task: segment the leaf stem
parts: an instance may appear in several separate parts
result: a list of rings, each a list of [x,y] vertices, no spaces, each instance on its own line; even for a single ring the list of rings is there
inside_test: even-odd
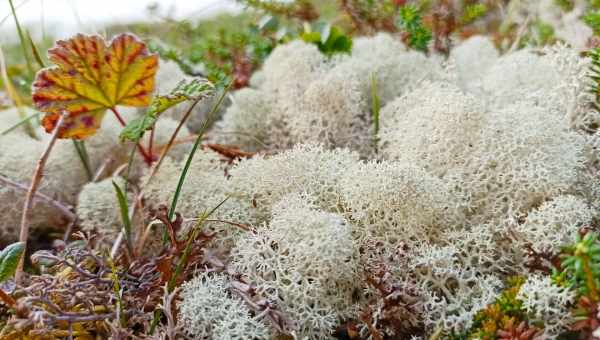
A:
[[[153,146],[155,135],[155,131],[156,127],[155,125],[151,128],[148,145],[148,150],[151,155],[153,155]]]
[[[153,158],[151,154],[149,154],[147,150],[138,142],[136,145],[140,153],[143,157],[145,161],[148,165],[152,165]],[[122,116],[120,114],[116,109],[116,108],[113,107],[109,109],[114,113],[114,114],[117,119],[122,126],[125,127],[126,123]]]
[[[594,276],[594,275],[591,269],[590,262],[590,258],[588,255],[584,255],[582,260],[583,264],[583,270],[585,274],[586,283],[588,287],[590,292],[589,296],[591,300],[595,302],[598,301],[598,291],[595,283]]]

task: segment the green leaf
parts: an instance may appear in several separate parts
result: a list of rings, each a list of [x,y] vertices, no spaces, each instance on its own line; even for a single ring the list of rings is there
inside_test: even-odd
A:
[[[25,242],[18,242],[10,245],[3,249],[0,253],[0,282],[5,281],[13,276],[17,268],[19,262],[24,252],[25,248]]]
[[[258,29],[264,31],[276,31],[279,25],[279,21],[276,16],[269,15],[265,15],[259,20],[258,25]]]
[[[131,120],[124,128],[120,135],[121,141],[129,140],[134,142],[138,142],[146,131],[152,129],[160,114],[169,109],[185,101],[200,100],[209,96],[213,93],[214,89],[213,84],[203,78],[196,78],[189,80],[183,80],[168,94],[155,96],[152,100],[144,116]]]
[[[373,142],[376,147],[379,139],[378,134],[379,136],[380,122],[380,98],[378,94],[377,84],[377,80],[375,74],[371,74],[371,112],[373,123]]]
[[[117,198],[119,204],[121,217],[123,225],[125,232],[125,236],[127,243],[128,248],[131,254],[132,249],[131,244],[131,222],[129,216],[129,211],[127,199],[125,194],[116,182],[112,181],[113,186],[116,192]]]
[[[321,34],[318,32],[313,32],[315,31],[311,32],[305,32],[301,34],[301,38],[306,42],[310,43],[319,44],[321,41]]]
[[[301,38],[306,42],[315,44],[323,54],[330,56],[337,53],[350,53],[352,49],[352,39],[344,34],[341,30],[334,26],[327,24],[325,24],[320,26],[320,31],[308,31],[301,34]]]
[[[586,25],[590,27],[594,32],[596,35],[600,34],[600,11],[588,11],[582,18],[582,19]]]
[[[572,256],[566,258],[561,264],[562,267],[567,268],[565,267],[569,267],[576,261],[576,257]]]
[[[461,21],[464,25],[472,23],[482,17],[487,13],[487,5],[480,3],[473,4],[467,5],[462,16]]]
[[[574,263],[574,269],[576,273],[581,273],[583,270],[583,263],[582,259],[578,258],[577,257]]]

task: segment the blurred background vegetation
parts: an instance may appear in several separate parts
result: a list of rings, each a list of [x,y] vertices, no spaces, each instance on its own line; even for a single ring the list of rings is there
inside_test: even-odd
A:
[[[330,55],[347,52],[351,49],[352,37],[373,34],[382,30],[393,34],[411,48],[427,53],[447,55],[455,42],[477,34],[489,34],[500,50],[531,45],[545,45],[559,40],[555,34],[553,25],[533,13],[520,13],[528,7],[526,0],[331,0],[326,1],[310,0],[278,1],[274,0],[237,0],[242,9],[237,13],[225,13],[206,19],[176,19],[162,15],[160,3],[150,3],[147,8],[148,15],[160,19],[160,22],[141,21],[124,24],[110,24],[100,33],[109,37],[117,33],[128,31],[137,34],[148,43],[152,50],[160,54],[163,59],[175,61],[186,74],[203,75],[216,83],[225,83],[232,79],[236,88],[247,86],[252,73],[257,70],[275,46],[297,38],[317,44],[323,53]],[[41,39],[29,41],[27,30],[23,31],[22,41],[3,46],[7,77],[26,104],[34,72],[45,62],[45,54],[36,51],[46,51],[54,43],[54,37],[46,35]],[[600,0],[588,0],[578,19],[583,22],[595,33],[600,32]],[[550,0],[566,14],[573,12],[576,0]],[[0,106],[10,104],[5,95],[0,94]],[[0,78],[0,89],[5,89],[5,79]],[[595,48],[593,39],[589,44]]]

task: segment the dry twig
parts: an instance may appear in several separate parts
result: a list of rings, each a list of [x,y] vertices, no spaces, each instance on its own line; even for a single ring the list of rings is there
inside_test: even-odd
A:
[[[55,144],[60,130],[64,122],[65,115],[63,114],[59,119],[48,143],[39,160],[38,160],[26,198],[23,208],[21,221],[19,241],[24,243],[26,250],[29,232],[28,217],[30,211],[33,205],[34,198],[43,176],[43,170],[50,154]],[[24,261],[24,257],[21,257],[15,275],[15,281],[17,285],[20,283],[22,277]]]

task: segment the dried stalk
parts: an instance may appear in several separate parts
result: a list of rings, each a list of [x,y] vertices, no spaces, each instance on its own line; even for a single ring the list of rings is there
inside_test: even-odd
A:
[[[23,209],[21,221],[19,241],[24,243],[26,251],[29,230],[28,217],[30,211],[33,205],[34,198],[42,179],[44,167],[55,144],[60,130],[65,120],[65,115],[62,114],[57,123],[49,141],[45,149],[37,163],[35,171],[32,178],[31,184],[27,193],[25,202]],[[15,281],[17,285],[21,282],[23,272],[24,260],[24,255],[20,260],[15,275]]]
[[[72,211],[69,206],[51,197],[40,192],[36,192],[34,195],[35,199],[43,200],[62,212],[65,217],[71,221],[75,221],[77,217]],[[0,182],[19,190],[26,192],[30,189],[22,184],[16,182],[0,174]]]

